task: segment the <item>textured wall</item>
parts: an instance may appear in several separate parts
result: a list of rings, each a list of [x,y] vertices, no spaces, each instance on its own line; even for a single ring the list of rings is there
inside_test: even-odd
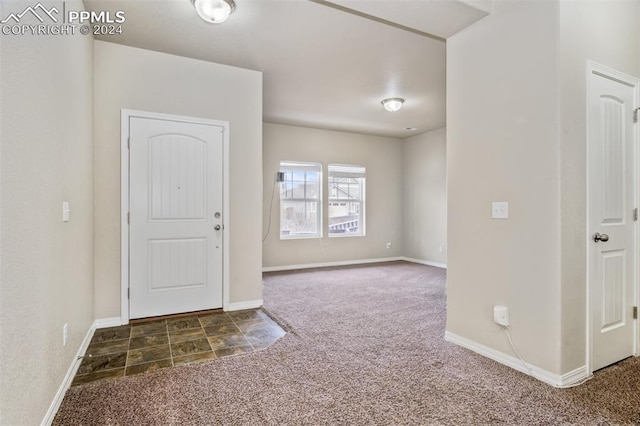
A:
[[[448,279],[447,287],[448,331],[510,355],[511,351],[503,331],[493,323],[493,305],[500,304],[510,307],[513,340],[528,362],[554,373],[560,373],[560,358],[558,344],[560,340],[560,181],[557,103],[557,73],[558,3],[533,1],[497,2],[492,14],[450,38],[447,43],[447,115]],[[491,220],[491,201],[509,201],[509,220]]]
[[[0,256],[2,263],[0,280],[0,424],[39,424],[45,415],[94,318],[93,303],[93,196],[92,173],[92,57],[93,41],[91,36],[3,36],[1,40],[0,70],[1,140],[0,157],[1,225]],[[33,2],[2,1],[0,16],[22,11]],[[71,202],[71,221],[64,224],[61,219],[61,205],[64,200]],[[62,347],[62,326],[68,322],[68,344]],[[68,10],[84,8],[81,1],[67,0]],[[48,7],[55,6],[62,10],[62,2],[47,2]]]
[[[586,365],[586,198],[586,62],[591,60],[635,76],[639,74],[639,3],[635,0],[622,0],[609,2],[537,1],[496,2],[493,14],[448,40],[448,205],[449,211],[448,330],[508,354],[512,353],[491,317],[491,306],[500,303],[510,307],[514,340],[527,361],[557,374],[564,374]],[[511,218],[506,221],[489,220],[490,201],[510,201]]]
[[[562,228],[562,371],[567,372],[585,364],[586,344],[585,338],[586,276],[586,247],[585,240],[586,218],[586,74],[586,61],[590,60],[640,78],[640,46],[638,37],[640,33],[640,3],[636,0],[582,2],[564,1],[559,3],[559,87],[561,136]]]
[[[323,164],[324,189],[322,194],[327,194],[326,181],[327,165],[331,163],[361,165],[366,167],[366,236],[329,238],[326,231],[328,210],[326,199],[323,203],[324,225],[323,239],[279,240],[279,199],[277,190],[274,198],[271,231],[264,244],[263,267],[381,258],[402,255],[402,142],[397,139],[273,124],[266,123],[264,127],[264,141],[263,220],[265,233],[267,228],[268,212],[274,179],[281,161],[319,162]],[[387,241],[392,243],[391,249],[386,248]]]
[[[446,129],[442,128],[405,139],[403,143],[403,226],[404,238],[403,255],[410,258],[445,264],[447,263],[446,251],[447,245],[446,227],[447,223],[446,210]]]
[[[235,303],[262,299],[261,264],[262,160],[262,75],[258,72],[104,42],[95,41],[95,213],[95,251],[96,255],[95,292],[96,318],[120,317],[120,112],[122,108],[230,121],[230,216],[225,223],[230,236],[230,302]]]

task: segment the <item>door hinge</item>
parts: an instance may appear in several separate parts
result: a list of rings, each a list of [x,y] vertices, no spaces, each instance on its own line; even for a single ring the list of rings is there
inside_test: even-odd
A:
[[[638,308],[639,307],[635,306],[633,308],[633,319],[638,319]]]
[[[633,215],[633,219],[634,221],[638,221],[638,208],[634,208]]]
[[[130,212],[128,212],[127,215],[127,223],[130,224]]]
[[[633,112],[633,122],[636,123],[638,122],[638,112],[640,109],[640,108],[636,108]]]
[[[127,148],[130,149],[130,137],[128,137],[127,142]]]
[[[127,298],[130,299],[130,288],[128,288],[127,291]]]

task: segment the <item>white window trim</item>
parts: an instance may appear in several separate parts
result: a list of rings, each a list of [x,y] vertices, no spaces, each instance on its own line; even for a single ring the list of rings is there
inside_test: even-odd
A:
[[[310,202],[317,202],[317,222],[318,232],[311,235],[301,235],[297,234],[286,236],[282,236],[282,226],[281,222],[282,214],[282,198],[279,196],[279,217],[280,217],[278,234],[281,241],[289,240],[312,239],[323,239],[323,167],[322,163],[295,161],[281,161],[279,171],[288,171],[297,170],[306,171],[310,170],[317,171],[318,175],[318,199],[309,199],[303,198],[287,199],[287,201]]]
[[[327,234],[329,238],[351,238],[366,237],[366,167],[355,165],[333,164],[329,164],[327,174],[327,185],[331,176],[331,168],[338,168],[337,174],[344,175],[339,177],[343,177],[362,178],[361,187],[361,196],[359,200],[353,201],[346,199],[333,198],[327,197],[327,204],[329,207],[331,203],[350,203],[357,202],[360,206],[359,218],[361,223],[361,232],[357,233],[330,233],[327,227]],[[327,188],[327,192],[330,194],[331,188]],[[355,171],[352,173],[348,171],[350,169]],[[328,217],[327,222],[330,221]]]

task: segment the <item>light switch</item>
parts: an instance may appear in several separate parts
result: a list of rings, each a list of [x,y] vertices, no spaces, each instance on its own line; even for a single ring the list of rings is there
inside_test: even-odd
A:
[[[70,206],[69,202],[65,201],[62,204],[62,221],[64,222],[68,222],[70,219]]]
[[[492,202],[492,218],[495,219],[508,219],[509,217],[509,206],[508,202]]]

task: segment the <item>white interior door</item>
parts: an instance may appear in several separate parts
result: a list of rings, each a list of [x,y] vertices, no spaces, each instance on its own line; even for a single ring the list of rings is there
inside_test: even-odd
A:
[[[636,284],[635,267],[637,262],[636,241],[636,224],[633,211],[637,205],[636,190],[636,150],[633,117],[636,89],[635,84],[622,81],[598,72],[591,72],[587,102],[589,111],[588,140],[589,183],[588,187],[589,205],[589,224],[590,298],[592,370],[597,370],[634,354],[635,348],[633,311]]]
[[[129,125],[130,202],[129,313],[131,319],[218,308],[222,307],[223,207],[223,126],[147,118],[131,117]]]

